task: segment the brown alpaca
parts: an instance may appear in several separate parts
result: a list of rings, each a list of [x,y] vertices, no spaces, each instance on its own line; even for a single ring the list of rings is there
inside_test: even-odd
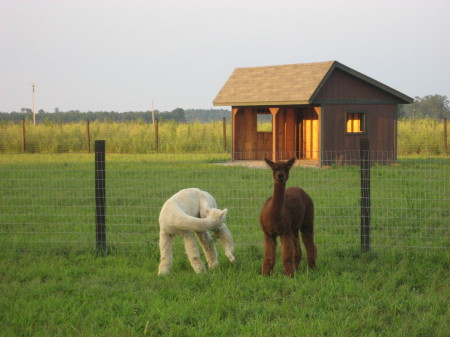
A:
[[[262,271],[263,275],[269,275],[273,270],[276,258],[277,235],[281,237],[282,255],[282,259],[285,275],[293,276],[295,271],[298,267],[301,259],[301,250],[299,238],[299,230],[302,234],[302,240],[306,248],[308,265],[309,268],[314,268],[317,251],[314,241],[314,205],[312,200],[308,194],[302,189],[298,187],[291,187],[286,189],[286,183],[289,176],[289,172],[295,161],[295,157],[286,162],[281,161],[273,162],[269,159],[265,159],[266,163],[273,169],[274,189],[273,196],[269,197],[264,204],[260,217],[260,224],[264,234],[264,261],[262,267]]]

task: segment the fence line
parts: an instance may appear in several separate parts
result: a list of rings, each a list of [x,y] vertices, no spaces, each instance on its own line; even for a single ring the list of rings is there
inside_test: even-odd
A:
[[[162,123],[155,120],[155,124],[138,123],[84,122],[65,124],[44,123],[36,126],[24,120],[19,124],[5,123],[0,124],[0,153],[75,153],[90,152],[94,139],[105,139],[108,143],[108,153],[147,153],[226,152],[231,150],[231,126],[224,119],[220,122],[202,123],[197,122],[189,123],[177,123],[173,121],[166,121]],[[408,155],[420,155],[426,153],[434,155],[443,155],[448,154],[447,119],[440,121],[428,119],[421,120],[399,120],[398,125],[398,153]]]
[[[87,120],[80,123],[61,124],[57,125],[52,123],[35,126],[23,119],[19,125],[11,124],[0,125],[0,153],[59,153],[90,152],[93,139],[105,139],[109,145],[108,151],[116,153],[154,153],[207,152],[227,152],[231,142],[229,130],[227,137],[227,128],[231,129],[231,125],[227,123],[224,117],[221,122],[201,123],[197,122],[189,123],[177,123],[173,121],[168,121],[161,123],[156,119],[154,124],[138,123],[121,123],[95,122],[91,123]]]
[[[262,245],[262,236],[257,219],[263,203],[273,190],[271,172],[259,161],[230,162],[230,155],[225,153],[185,154],[168,155],[154,154],[126,155],[109,153],[106,161],[107,211],[106,224],[109,249],[126,250],[157,245],[159,235],[158,222],[159,212],[165,200],[182,188],[197,187],[209,192],[216,198],[219,208],[229,208],[227,223],[233,234],[237,247],[244,245]],[[1,249],[42,249],[52,247],[74,247],[91,250],[96,248],[95,230],[96,226],[95,166],[93,154],[73,154],[7,155],[0,155],[0,235]],[[428,249],[448,249],[450,224],[450,158],[446,157],[424,158],[399,158],[395,163],[370,160],[370,246],[373,250],[388,247],[414,247]],[[318,247],[358,247],[361,243],[361,171],[359,166],[335,164],[321,168],[305,165],[299,160],[291,172],[287,186],[301,186],[313,197],[316,209],[315,231]],[[376,158],[391,158],[391,154],[376,154]],[[344,153],[350,158],[356,154]],[[332,158],[334,154],[324,154]]]

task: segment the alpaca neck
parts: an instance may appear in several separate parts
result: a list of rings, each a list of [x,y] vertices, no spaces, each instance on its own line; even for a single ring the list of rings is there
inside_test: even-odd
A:
[[[285,187],[285,183],[280,183],[275,181],[274,184],[274,191],[271,202],[270,203],[271,215],[277,218],[281,218],[284,203]]]

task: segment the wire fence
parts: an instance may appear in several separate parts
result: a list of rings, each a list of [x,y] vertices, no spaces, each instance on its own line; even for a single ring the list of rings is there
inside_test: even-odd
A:
[[[207,191],[215,197],[219,208],[228,208],[227,224],[233,235],[236,246],[264,244],[258,220],[262,205],[273,192],[272,174],[262,161],[230,161],[231,153],[222,151],[206,151],[194,153],[178,153],[122,154],[110,152],[107,139],[105,162],[106,242],[108,251],[126,251],[157,246],[159,235],[158,216],[163,203],[180,189],[194,187]],[[29,154],[0,154],[0,241],[2,250],[71,248],[92,251],[96,245],[95,153]],[[396,161],[392,163],[393,154],[370,153],[378,160],[370,162],[370,242],[372,249],[384,249],[390,247],[405,247],[429,249],[450,249],[450,157],[446,155],[404,155],[399,152]],[[359,247],[361,228],[361,169],[359,165],[348,165],[337,163],[322,167],[298,160],[291,172],[287,186],[300,186],[310,194],[315,204],[315,234],[318,247]],[[379,158],[390,158],[385,163]],[[334,154],[322,154],[331,158]]]

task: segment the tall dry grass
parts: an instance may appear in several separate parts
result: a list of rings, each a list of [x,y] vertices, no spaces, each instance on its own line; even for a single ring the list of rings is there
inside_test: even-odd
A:
[[[223,122],[202,123],[198,122],[186,123],[177,123],[173,121],[166,121],[158,124],[158,142],[155,141],[155,125],[141,122],[133,123],[124,123],[102,122],[95,121],[89,124],[90,147],[92,152],[94,141],[99,139],[106,140],[109,153],[153,153],[157,152],[166,153],[205,152],[225,152],[231,143],[231,125],[226,125],[226,148],[224,148]],[[39,153],[87,152],[88,148],[86,122],[64,124],[46,123],[34,126],[28,121],[25,126],[25,140],[26,152]],[[0,153],[17,153],[22,152],[22,124],[4,123],[0,125]]]
[[[155,142],[155,125],[142,122],[125,123],[103,122],[94,121],[89,125],[90,147],[92,152],[95,139],[106,139],[108,152],[115,153],[179,153],[210,152],[223,152],[231,150],[231,124],[226,124],[226,149],[224,145],[223,125],[221,121],[206,123],[197,122],[185,123],[177,123],[173,121],[166,121],[159,123],[158,132],[158,143]],[[88,152],[86,122],[60,124],[49,122],[34,126],[28,121],[25,126],[25,138],[26,152],[35,153],[55,153]],[[444,139],[444,122],[432,119],[415,119],[410,120],[398,120],[398,155],[440,155],[445,154]],[[22,127],[20,123],[1,123],[0,128],[0,153],[22,153]],[[263,129],[269,127],[271,123],[262,123],[259,128]]]

